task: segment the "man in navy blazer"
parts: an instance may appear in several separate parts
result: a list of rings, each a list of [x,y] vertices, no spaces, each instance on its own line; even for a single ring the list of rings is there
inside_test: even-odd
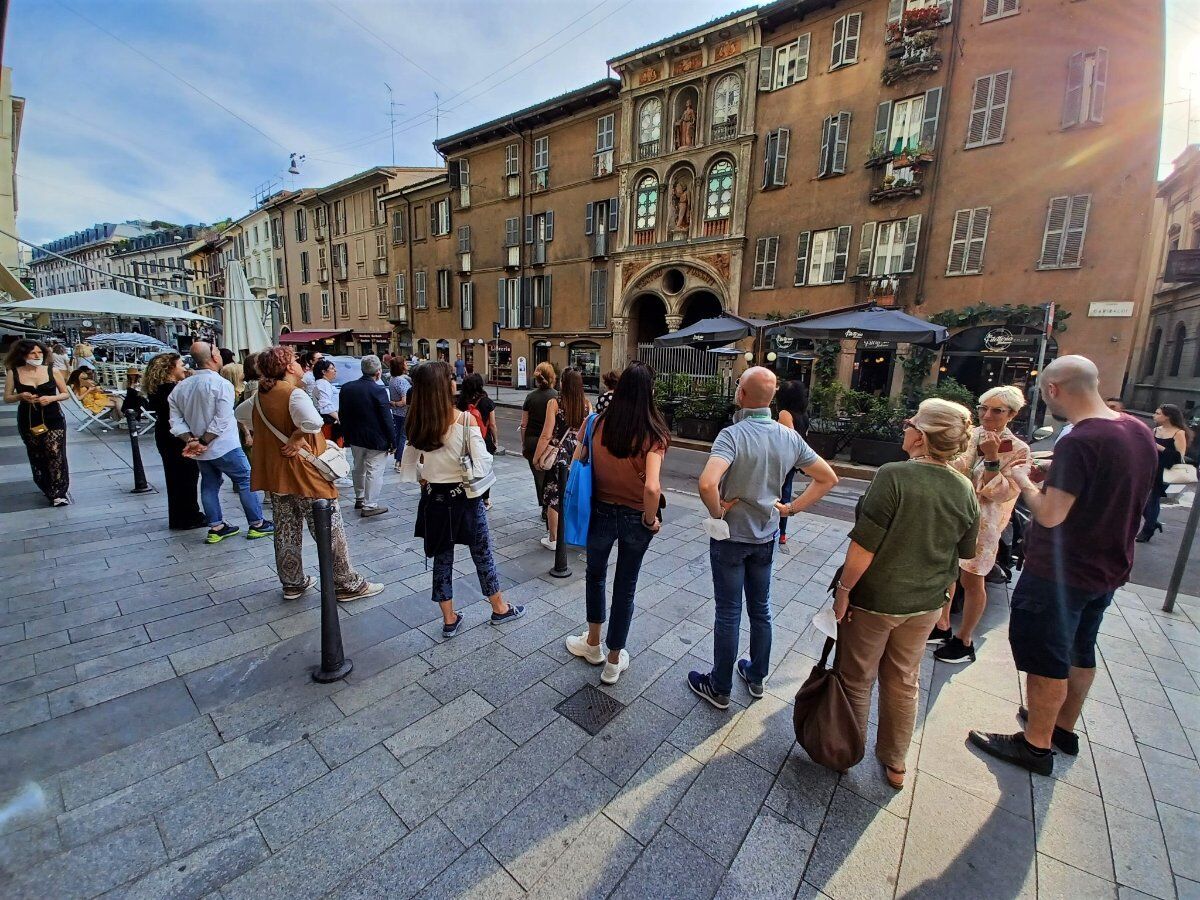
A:
[[[362,377],[343,386],[339,397],[339,418],[345,443],[353,448],[353,480],[356,500],[355,507],[365,519],[387,512],[387,507],[379,503],[387,461],[394,449],[396,439],[390,405],[386,389],[380,382],[382,363],[377,355],[368,355],[361,359]]]

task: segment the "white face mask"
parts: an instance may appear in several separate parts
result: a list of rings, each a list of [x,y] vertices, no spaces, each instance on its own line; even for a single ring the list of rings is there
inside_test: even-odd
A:
[[[45,359],[41,358],[27,357],[25,361],[25,365],[35,367],[41,366],[45,365]]]

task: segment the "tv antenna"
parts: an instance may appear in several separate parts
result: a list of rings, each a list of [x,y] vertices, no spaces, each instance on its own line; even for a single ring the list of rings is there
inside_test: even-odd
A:
[[[391,163],[393,167],[396,165],[395,144],[395,117],[397,107],[403,107],[405,104],[395,102],[393,98],[393,90],[389,84],[385,82],[385,87],[388,91],[389,103],[388,115],[389,117],[391,142]]]

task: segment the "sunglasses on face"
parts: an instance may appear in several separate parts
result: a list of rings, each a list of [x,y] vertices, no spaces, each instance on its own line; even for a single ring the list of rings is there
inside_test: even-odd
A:
[[[1009,410],[1005,407],[991,407],[984,405],[980,405],[975,408],[979,416],[983,416],[989,413],[992,413],[998,415],[1005,415]]]

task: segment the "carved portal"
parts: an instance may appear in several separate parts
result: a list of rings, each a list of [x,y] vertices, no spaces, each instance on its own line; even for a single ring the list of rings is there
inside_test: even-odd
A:
[[[716,46],[714,52],[714,61],[719,62],[736,55],[741,51],[741,40],[736,38],[724,42]]]

